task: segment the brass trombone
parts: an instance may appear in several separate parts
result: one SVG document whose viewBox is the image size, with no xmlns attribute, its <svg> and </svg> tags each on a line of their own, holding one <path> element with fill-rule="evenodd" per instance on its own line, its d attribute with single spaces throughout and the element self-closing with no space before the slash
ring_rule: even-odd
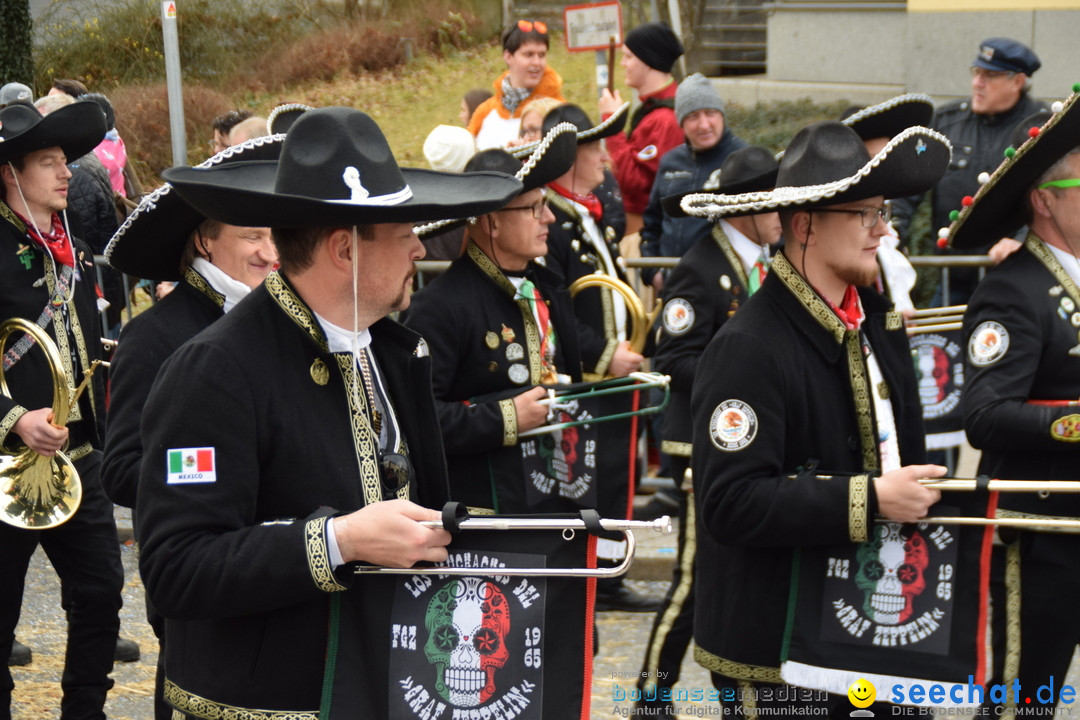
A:
<svg viewBox="0 0 1080 720">
<path fill-rule="evenodd" d="M 364 566 L 358 567 L 353 571 L 357 574 L 401 574 L 410 575 L 421 574 L 487 576 L 527 576 L 599 578 L 620 576 L 626 572 L 632 563 L 636 547 L 634 530 L 647 530 L 666 535 L 672 533 L 672 521 L 668 515 L 649 521 L 599 519 L 599 526 L 606 531 L 623 533 L 626 543 L 626 556 L 619 565 L 608 568 L 557 568 L 465 567 L 429 566 L 406 568 L 395 568 Z M 529 531 L 546 530 L 562 531 L 563 538 L 568 541 L 573 539 L 577 531 L 589 530 L 584 520 L 567 518 L 502 518 L 472 517 L 457 523 L 460 530 L 503 531 L 525 530 Z M 427 528 L 444 529 L 443 521 L 422 521 Z"/>
<path fill-rule="evenodd" d="M 592 287 L 605 287 L 618 293 L 623 299 L 632 322 L 632 331 L 628 339 L 632 350 L 638 353 L 642 352 L 648 339 L 648 335 L 660 311 L 661 303 L 658 299 L 652 312 L 646 311 L 643 301 L 628 284 L 610 275 L 595 273 L 583 276 L 571 283 L 568 289 L 571 296 L 576 296 L 581 290 Z"/>
<path fill-rule="evenodd" d="M 26 447 L 14 450 L 0 446 L 0 495 L 4 504 L 0 511 L 0 521 L 16 527 L 39 530 L 58 526 L 70 518 L 79 507 L 82 497 L 81 480 L 70 458 L 62 452 L 58 452 L 52 457 L 45 457 Z M 45 354 L 52 374 L 53 388 L 52 423 L 58 427 L 66 424 L 71 404 L 77 402 L 79 395 L 86 386 L 93 368 L 88 373 L 73 396 L 69 396 L 60 353 L 52 339 L 37 325 L 21 318 L 12 318 L 0 324 L 0 349 L 14 332 L 22 332 L 32 338 Z M 0 370 L 0 392 L 7 397 L 11 395 L 1 367 Z"/>
<path fill-rule="evenodd" d="M 937 332 L 945 332 L 962 329 L 963 316 L 967 306 L 962 305 L 916 310 L 907 324 L 909 335 Z"/>
</svg>

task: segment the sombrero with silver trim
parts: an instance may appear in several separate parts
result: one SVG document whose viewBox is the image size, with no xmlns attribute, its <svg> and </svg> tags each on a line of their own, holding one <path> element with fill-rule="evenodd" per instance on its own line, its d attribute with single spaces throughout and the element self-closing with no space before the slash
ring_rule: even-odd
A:
<svg viewBox="0 0 1080 720">
<path fill-rule="evenodd" d="M 287 132 L 278 161 L 244 161 L 207 168 L 173 167 L 162 174 L 187 201 L 209 217 L 232 225 L 280 227 L 346 226 L 360 224 L 420 222 L 454 216 L 473 216 L 501 207 L 522 190 L 519 180 L 501 173 L 451 173 L 399 167 L 383 133 L 371 117 L 360 111 L 343 107 L 327 107 L 305 111 Z"/>
<path fill-rule="evenodd" d="M 965 198 L 965 205 L 954 211 L 950 227 L 939 230 L 939 237 L 946 237 L 949 246 L 960 249 L 968 249 L 982 247 L 1002 237 L 1009 237 L 1027 222 L 1024 198 L 1040 176 L 1065 154 L 1080 145 L 1080 87 L 1064 102 L 1054 103 L 1053 113 L 1049 117 L 1044 113 L 1028 117 L 1017 126 L 1013 136 L 1013 145 L 1005 151 L 1006 157 L 992 174 L 980 177 L 981 186 L 973 198 Z"/>
<path fill-rule="evenodd" d="M 521 193 L 540 188 L 562 176 L 572 167 L 576 159 L 576 127 L 569 123 L 560 123 L 549 130 L 526 159 L 517 158 L 507 150 L 491 149 L 478 153 L 471 158 L 465 168 L 466 173 L 481 171 L 495 171 L 513 175 L 523 183 Z M 468 222 L 469 218 L 439 220 L 414 229 L 419 238 L 424 239 L 460 226 Z"/>
<path fill-rule="evenodd" d="M 779 168 L 779 164 L 770 151 L 762 146 L 747 146 L 731 152 L 721 166 L 717 186 L 712 188 L 702 188 L 669 196 L 660 201 L 665 213 L 672 217 L 686 217 L 687 213 L 681 207 L 682 198 L 687 195 L 708 192 L 714 192 L 731 195 L 772 190 L 775 186 Z"/>
<path fill-rule="evenodd" d="M 887 199 L 912 195 L 930 189 L 945 174 L 951 155 L 951 145 L 944 135 L 924 127 L 910 127 L 897 135 L 874 157 L 870 157 L 861 138 L 850 128 L 837 121 L 820 121 L 799 131 L 789 145 L 780 165 L 775 189 L 767 192 L 753 192 L 734 195 L 703 193 L 687 195 L 680 204 L 687 214 L 702 217 L 738 216 L 788 208 L 808 208 L 834 205 L 880 195 Z"/>
<path fill-rule="evenodd" d="M 268 114 L 267 123 L 269 130 L 271 134 L 282 134 L 286 133 L 295 121 L 305 112 L 315 108 L 304 104 L 296 103 L 288 103 L 277 106 Z"/>
<path fill-rule="evenodd" d="M 577 144 L 584 144 L 615 135 L 622 130 L 626 120 L 630 103 L 624 103 L 612 115 L 595 125 L 584 110 L 576 105 L 564 104 L 554 108 L 545 115 L 542 128 L 545 138 L 552 128 L 563 123 L 569 123 L 574 127 L 577 134 Z M 509 148 L 508 152 L 519 158 L 524 158 L 532 153 L 542 140 Z"/>
<path fill-rule="evenodd" d="M 934 115 L 934 104 L 930 96 L 922 93 L 910 93 L 897 96 L 878 104 L 862 108 L 854 107 L 847 110 L 840 119 L 842 123 L 852 128 L 864 141 L 877 138 L 891 138 L 909 127 L 918 126 L 928 126 Z"/>
<path fill-rule="evenodd" d="M 92 101 L 77 101 L 44 116 L 32 105 L 17 102 L 0 109 L 0 164 L 36 151 L 59 146 L 71 163 L 93 150 L 104 138 L 106 131 L 106 117 L 100 106 Z"/>
<path fill-rule="evenodd" d="M 105 257 L 112 267 L 134 277 L 158 281 L 175 281 L 181 278 L 179 266 L 186 243 L 192 231 L 205 220 L 206 216 L 187 203 L 167 182 L 142 199 L 137 207 L 119 228 L 105 248 Z M 223 150 L 197 167 L 204 168 L 240 161 L 266 160 L 271 161 L 278 159 L 285 136 L 278 134 L 254 138 Z"/>
</svg>

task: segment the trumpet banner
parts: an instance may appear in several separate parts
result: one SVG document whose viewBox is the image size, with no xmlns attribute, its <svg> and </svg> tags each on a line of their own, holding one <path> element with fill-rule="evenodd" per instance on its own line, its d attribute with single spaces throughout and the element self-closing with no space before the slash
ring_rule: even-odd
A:
<svg viewBox="0 0 1080 720">
<path fill-rule="evenodd" d="M 900 685 L 906 699 L 912 686 L 939 683 L 945 687 L 945 705 L 956 707 L 965 705 L 967 691 L 949 695 L 953 684 L 965 689 L 970 676 L 976 684 L 985 682 L 987 670 L 985 636 L 992 527 L 935 524 L 932 517 L 918 524 L 882 523 L 872 526 L 868 542 L 839 546 L 805 547 L 796 553 L 792 574 L 792 589 L 781 669 L 782 678 L 790 684 L 841 694 L 862 677 L 876 686 L 879 700 L 888 702 L 894 687 Z M 993 494 L 979 493 L 965 497 L 958 507 L 934 507 L 935 514 L 992 516 L 997 499 Z"/>
<path fill-rule="evenodd" d="M 495 574 L 459 576 L 433 574 L 400 576 L 394 592 L 389 657 L 389 719 L 394 720 L 470 720 L 474 718 L 514 718 L 520 720 L 563 720 L 589 717 L 593 650 L 593 605 L 595 578 L 499 576 L 499 567 L 595 567 L 595 538 L 580 530 L 568 541 L 557 531 L 471 531 L 457 533 L 449 548 L 448 566 L 493 569 Z"/>
</svg>

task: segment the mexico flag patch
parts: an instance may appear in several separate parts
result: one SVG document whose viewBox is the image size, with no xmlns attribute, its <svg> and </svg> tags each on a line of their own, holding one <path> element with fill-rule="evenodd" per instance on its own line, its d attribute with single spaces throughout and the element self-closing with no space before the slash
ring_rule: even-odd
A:
<svg viewBox="0 0 1080 720">
<path fill-rule="evenodd" d="M 211 447 L 202 448 L 189 448 L 169 449 L 166 454 L 167 484 L 202 483 L 211 483 L 216 482 L 215 448 Z"/>
</svg>

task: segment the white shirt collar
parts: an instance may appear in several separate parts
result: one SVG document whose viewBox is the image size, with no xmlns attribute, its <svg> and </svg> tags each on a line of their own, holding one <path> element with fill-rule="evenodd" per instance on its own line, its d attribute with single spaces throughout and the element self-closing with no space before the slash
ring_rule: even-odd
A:
<svg viewBox="0 0 1080 720">
<path fill-rule="evenodd" d="M 218 267 L 201 257 L 196 257 L 193 261 L 191 267 L 209 283 L 213 289 L 225 297 L 223 309 L 226 313 L 250 292 L 250 288 L 243 283 L 231 277 Z"/>
<path fill-rule="evenodd" d="M 371 337 L 369 329 L 365 328 L 354 335 L 352 331 L 335 325 L 316 313 L 313 313 L 326 335 L 330 352 L 349 352 L 355 354 L 359 351 L 365 349 L 371 342 Z"/>
<path fill-rule="evenodd" d="M 1080 259 L 1073 255 L 1049 244 L 1044 242 L 1044 243 L 1054 255 L 1065 271 L 1072 279 L 1076 283 L 1080 286 Z"/>
<path fill-rule="evenodd" d="M 721 218 L 720 222 L 722 230 L 728 238 L 733 248 L 742 260 L 744 264 L 744 270 L 749 271 L 761 256 L 763 249 L 768 257 L 768 247 L 757 244 L 746 236 L 725 220 Z"/>
</svg>

